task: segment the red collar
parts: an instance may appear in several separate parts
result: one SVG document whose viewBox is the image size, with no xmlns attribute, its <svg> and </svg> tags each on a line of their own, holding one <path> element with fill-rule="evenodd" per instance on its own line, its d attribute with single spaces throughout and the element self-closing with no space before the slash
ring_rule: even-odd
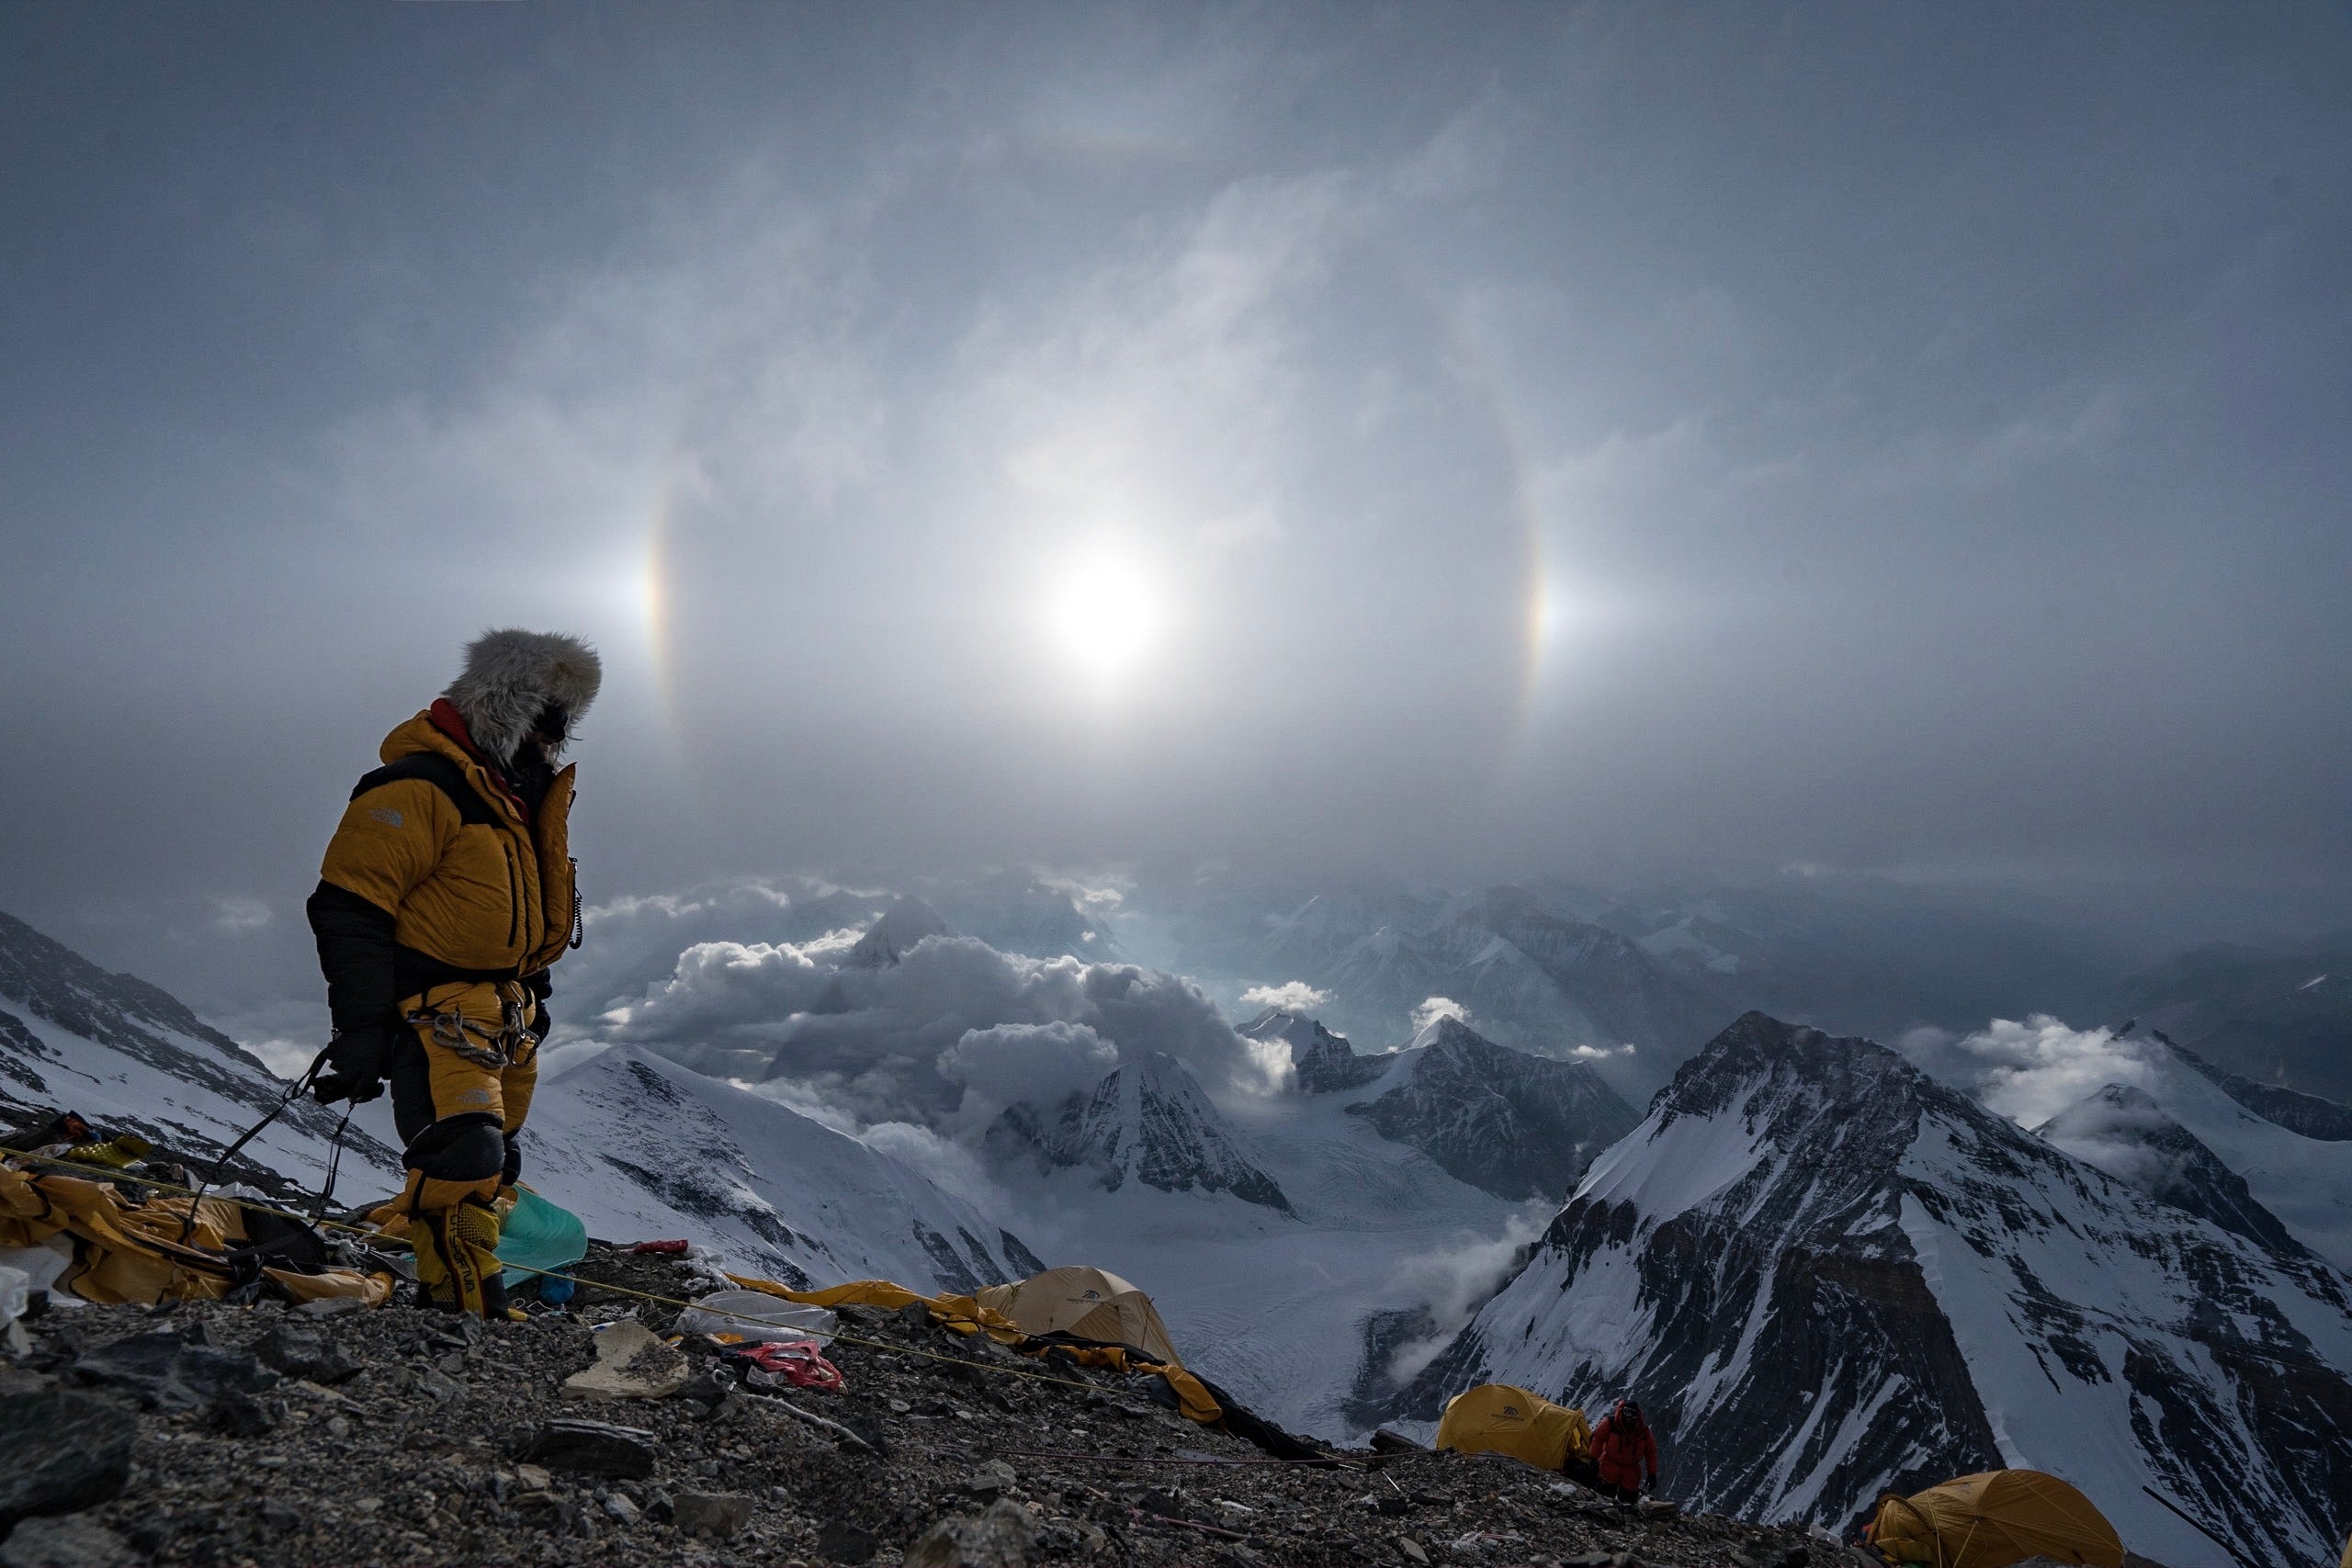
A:
<svg viewBox="0 0 2352 1568">
<path fill-rule="evenodd" d="M 496 764 L 481 753 L 471 739 L 462 716 L 445 696 L 434 700 L 428 712 L 430 721 L 435 728 L 458 745 L 467 754 L 481 765 L 497 789 L 519 818 L 527 822 L 531 817 L 528 808 L 508 783 Z"/>
</svg>

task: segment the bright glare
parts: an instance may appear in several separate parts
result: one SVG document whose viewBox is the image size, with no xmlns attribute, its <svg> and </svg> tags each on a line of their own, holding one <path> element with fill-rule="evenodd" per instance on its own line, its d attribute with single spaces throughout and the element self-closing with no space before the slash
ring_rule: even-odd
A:
<svg viewBox="0 0 2352 1568">
<path fill-rule="evenodd" d="M 1134 562 L 1108 554 L 1101 554 L 1072 562 L 1054 586 L 1046 608 L 1048 627 L 1057 649 L 1080 671 L 1098 682 L 1114 681 L 1133 669 L 1157 637 L 1164 618 L 1158 593 Z"/>
</svg>

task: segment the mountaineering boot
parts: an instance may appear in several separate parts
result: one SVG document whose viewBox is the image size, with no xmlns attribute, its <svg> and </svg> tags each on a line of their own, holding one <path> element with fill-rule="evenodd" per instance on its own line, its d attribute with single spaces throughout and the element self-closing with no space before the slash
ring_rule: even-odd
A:
<svg viewBox="0 0 2352 1568">
<path fill-rule="evenodd" d="M 411 1224 L 419 1283 L 429 1292 L 433 1304 L 490 1318 L 505 1319 L 507 1304 L 502 1269 L 494 1254 L 501 1232 L 497 1214 L 486 1202 L 470 1199 L 448 1207 L 423 1210 Z"/>
</svg>

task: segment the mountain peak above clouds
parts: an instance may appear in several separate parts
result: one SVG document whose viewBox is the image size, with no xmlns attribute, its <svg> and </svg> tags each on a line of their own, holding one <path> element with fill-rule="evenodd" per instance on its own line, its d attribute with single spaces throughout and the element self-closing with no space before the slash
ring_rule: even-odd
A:
<svg viewBox="0 0 2352 1568">
<path fill-rule="evenodd" d="M 1394 1403 L 1396 1413 L 1428 1419 L 1445 1391 L 1487 1379 L 1563 1392 L 1573 1404 L 1638 1394 L 1663 1438 L 1668 1485 L 1695 1507 L 1849 1529 L 1881 1492 L 2007 1464 L 2052 1470 L 2086 1491 L 2139 1549 L 2169 1561 L 2203 1561 L 2211 1549 L 2140 1492 L 2153 1484 L 2267 1561 L 2312 1558 L 2331 1550 L 2352 1483 L 2352 1299 L 2335 1270 L 2158 1203 L 2027 1134 L 1868 1040 L 1834 1037 L 1749 1012 L 1682 1066 L 1638 1127 L 1597 1160 L 1521 1271 Z"/>
<path fill-rule="evenodd" d="M 896 900 L 856 942 L 844 962 L 844 966 L 873 969 L 898 964 L 907 952 L 928 937 L 956 934 L 941 915 L 922 899 L 908 895 Z"/>
<path fill-rule="evenodd" d="M 1171 1192 L 1229 1193 L 1245 1201 L 1288 1213 L 1293 1206 L 1276 1181 L 1261 1169 L 1190 1073 L 1172 1055 L 1152 1051 L 1128 1060 L 1089 1089 L 1072 1093 L 1057 1107 L 1043 1111 L 1023 1102 L 1009 1108 L 990 1125 L 984 1145 L 991 1157 L 1007 1164 L 1032 1163 L 1038 1170 L 1085 1169 L 1106 1190 L 1116 1190 L 1131 1177 L 1142 1185 Z"/>
<path fill-rule="evenodd" d="M 1280 1041 L 1288 1047 L 1299 1091 L 1311 1095 L 1360 1087 L 1386 1072 L 1396 1059 L 1394 1053 L 1373 1055 L 1358 1055 L 1345 1036 L 1333 1033 L 1317 1021 L 1282 1009 L 1269 1008 L 1236 1032 L 1244 1037 L 1262 1041 Z"/>
</svg>

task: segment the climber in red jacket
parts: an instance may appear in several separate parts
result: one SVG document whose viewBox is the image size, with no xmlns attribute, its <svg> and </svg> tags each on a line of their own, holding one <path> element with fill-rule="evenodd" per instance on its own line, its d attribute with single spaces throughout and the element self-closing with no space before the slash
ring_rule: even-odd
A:
<svg viewBox="0 0 2352 1568">
<path fill-rule="evenodd" d="M 1591 1445 L 1592 1459 L 1604 1494 L 1622 1503 L 1631 1503 L 1655 1485 L 1659 1467 L 1657 1446 L 1636 1401 L 1622 1399 L 1593 1431 Z"/>
</svg>

